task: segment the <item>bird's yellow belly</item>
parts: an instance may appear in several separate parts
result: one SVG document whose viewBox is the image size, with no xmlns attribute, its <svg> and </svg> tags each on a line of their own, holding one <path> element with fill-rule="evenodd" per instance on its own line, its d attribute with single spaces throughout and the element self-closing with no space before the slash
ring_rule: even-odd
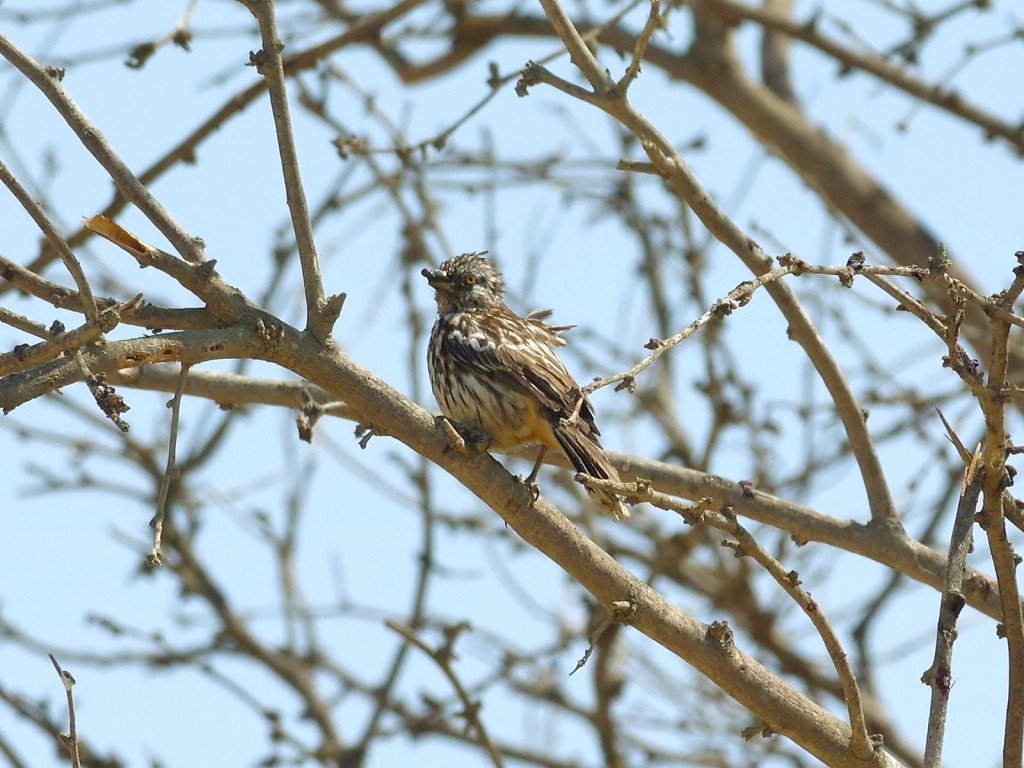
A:
<svg viewBox="0 0 1024 768">
<path fill-rule="evenodd" d="M 531 444 L 542 444 L 557 450 L 558 445 L 549 422 L 544 417 L 536 400 L 522 393 L 513 391 L 499 394 L 493 387 L 491 382 L 483 382 L 478 379 L 469 382 L 464 379 L 459 385 L 444 393 L 436 393 L 444 415 L 456 423 L 474 427 L 487 434 L 491 439 L 490 447 L 497 450 L 505 450 Z"/>
</svg>

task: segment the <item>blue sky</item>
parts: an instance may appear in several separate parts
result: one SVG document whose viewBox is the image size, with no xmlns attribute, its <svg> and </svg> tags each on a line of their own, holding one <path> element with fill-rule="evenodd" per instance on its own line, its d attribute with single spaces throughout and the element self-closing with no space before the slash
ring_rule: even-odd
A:
<svg viewBox="0 0 1024 768">
<path fill-rule="evenodd" d="M 250 764 L 260 753 L 263 723 L 203 677 L 91 666 L 64 651 L 149 648 L 148 642 L 112 637 L 82 617 L 91 611 L 147 632 L 200 639 L 210 619 L 162 576 L 140 577 L 137 566 L 151 507 L 103 492 L 41 493 L 30 463 L 65 477 L 79 466 L 107 472 L 121 464 L 19 436 L 19 423 L 90 436 L 96 433 L 52 398 L 25 405 L 3 419 L 0 441 L 0 612 L 59 654 L 78 679 L 79 728 L 139 764 L 156 754 L 175 765 Z M 299 576 L 310 604 L 328 609 L 344 603 L 404 612 L 421 534 L 400 490 L 382 493 L 364 472 L 383 474 L 418 458 L 394 441 L 377 437 L 361 452 L 347 422 L 321 422 L 313 447 L 296 442 L 290 413 L 252 410 L 235 429 L 233 450 L 218 455 L 197 486 L 207 504 L 202 544 L 223 584 L 268 638 L 281 630 L 272 617 L 280 599 L 270 560 L 249 518 L 258 509 L 280 524 L 291 479 L 310 462 Z M 812 116 L 934 230 L 986 292 L 1006 286 L 1020 240 L 1020 161 L 1002 144 L 981 142 L 975 130 L 928 107 L 914 114 L 905 133 L 894 128 L 914 107 L 908 98 L 860 74 L 837 81 L 833 65 L 795 45 L 795 83 Z M 574 342 L 610 374 L 621 362 L 593 338 L 613 338 L 633 361 L 653 334 L 643 296 L 620 289 L 632 279 L 634 244 L 592 207 L 525 181 L 505 187 L 495 201 L 459 188 L 482 179 L 456 167 L 435 174 L 449 180 L 438 216 L 447 241 L 430 242 L 436 255 L 493 247 L 519 308 L 556 307 L 556 320 L 578 324 Z M 163 49 L 139 72 L 121 66 L 122 52 L 70 68 L 63 85 L 132 168 L 141 169 L 256 75 L 242 64 L 257 45 L 244 10 L 233 2 L 199 2 L 192 53 Z M 798 178 L 752 143 L 743 128 L 693 89 L 673 85 L 651 67 L 634 86 L 632 99 L 673 141 L 705 136 L 707 147 L 685 158 L 731 215 L 772 253 L 790 251 L 811 262 L 844 263 L 851 250 Z M 261 99 L 202 145 L 194 164 L 175 168 L 152 189 L 185 229 L 203 237 L 225 280 L 253 293 L 265 282 L 274 230 L 286 222 L 269 108 Z M 433 408 L 420 368 L 410 376 L 405 321 L 395 255 L 401 244 L 394 210 L 379 197 L 358 200 L 317 232 L 326 288 L 350 295 L 335 335 L 348 354 L 394 386 Z M 580 635 L 569 654 L 582 653 L 584 610 L 555 565 L 518 553 L 507 537 L 481 552 L 479 539 L 453 534 L 438 542 L 438 560 L 447 570 L 430 595 L 431 609 L 483 631 L 501 629 L 509 643 L 530 647 L 550 626 L 524 608 L 521 589 Z M 520 99 L 509 86 L 455 136 L 454 147 L 487 147 L 525 160 L 561 152 L 578 163 L 571 177 L 601 183 L 600 164 L 615 156 L 616 134 L 595 110 L 540 87 Z M 68 231 L 107 204 L 110 182 L 38 94 L 4 70 L 0 74 L 0 156 L 35 179 L 47 178 L 48 156 L 60 157 L 45 193 Z M 332 57 L 414 141 L 430 137 L 485 95 L 488 61 L 507 73 L 554 50 L 552 40 L 523 40 L 497 45 L 455 72 L 423 85 L 401 89 L 372 52 L 354 47 Z M 962 620 L 946 754 L 949 766 L 998 764 L 1005 653 L 991 622 L 968 612 Z M 171 28 L 185 4 L 127 3 L 93 15 L 84 23 L 28 28 L 11 21 L 26 2 L 0 4 L 0 30 L 47 63 L 153 38 Z M 929 691 L 917 680 L 930 661 L 937 593 L 918 587 L 901 596 L 884 622 L 894 660 L 879 683 L 909 739 L 922 743 Z M 741 341 L 760 382 L 783 398 L 802 382 L 803 367 L 765 296 L 760 296 L 727 324 L 727 334 Z M 900 377 L 934 377 L 935 386 L 953 386 L 952 374 L 938 367 L 939 346 L 919 326 L 900 320 L 871 331 L 877 354 Z M 990 54 L 954 80 L 972 100 L 1013 121 L 1022 115 L 1022 101 L 1003 75 L 1023 70 L 1020 45 Z M 397 642 L 375 614 L 324 622 L 325 641 L 373 680 Z M 154 270 L 141 271 L 114 247 L 92 242 L 80 255 L 88 274 L 121 281 L 161 304 L 196 303 Z M 295 109 L 300 159 L 311 202 L 346 168 L 329 142 L 335 135 Z M 46 655 L 25 653 L 0 639 L 0 683 L 60 705 L 60 690 Z M 566 721 L 553 723 L 498 698 L 485 701 L 485 717 L 498 733 L 532 733 L 542 720 L 565 757 L 594 749 Z M 812 589 L 828 614 L 855 613 L 864 585 L 885 576 L 845 556 Z M 23 263 L 34 253 L 39 236 L 9 196 L 0 195 L 0 253 Z M 135 440 L 161 446 L 166 434 L 166 395 L 126 391 Z M 866 519 L 862 490 L 852 472 L 805 500 L 836 516 Z M 389 139 L 356 96 L 337 91 L 330 104 L 354 132 L 384 146 Z M 35 767 L 63 765 L 41 741 L 0 708 L 0 734 L 12 733 Z M 196 446 L 218 420 L 214 406 L 190 399 L 182 409 L 182 445 Z M 837 5 L 878 48 L 893 34 L 871 3 Z M 711 298 L 724 295 L 747 275 L 724 248 L 712 248 Z M 884 457 L 896 488 L 921 461 L 909 437 Z M 963 40 L 942 40 L 928 48 L 922 66 L 931 78 L 953 66 Z M 434 498 L 445 510 L 470 510 L 473 498 L 434 470 Z M 996 36 L 1013 4 L 999 3 L 963 36 L 973 42 Z M 643 453 L 646 433 L 617 423 L 606 432 L 609 447 Z M 405 690 L 447 690 L 428 662 L 413 660 Z M 403 764 L 422 757 L 423 744 L 399 742 L 381 751 L 373 765 Z M 492 659 L 468 636 L 461 670 L 470 678 L 485 675 Z M 480 765 L 476 753 L 444 745 L 430 748 L 431 764 Z M 698 395 L 683 389 L 677 404 L 697 433 L 707 421 Z M 166 246 L 140 214 L 129 210 L 119 222 L 156 246 Z M 272 308 L 294 322 L 301 318 L 297 271 L 286 275 L 293 299 Z M 600 412 L 628 412 L 627 397 L 604 390 L 594 398 Z M 48 323 L 56 314 L 7 295 L 3 304 Z M 792 640 L 827 662 L 808 626 L 796 625 Z M 366 712 L 346 704 L 337 717 L 343 731 L 356 731 Z M 854 314 L 879 296 L 858 283 L 848 305 Z M 750 466 L 724 458 L 712 471 L 739 480 Z M 675 216 L 653 179 L 644 185 L 649 204 Z M 841 346 L 841 334 L 824 311 L 817 318 L 827 339 Z M 682 328 L 704 309 L 680 304 L 672 317 Z M 112 480 L 149 490 L 147 479 L 115 469 Z M 269 700 L 285 695 L 275 682 L 260 678 L 253 683 Z M 698 364 L 695 344 L 672 353 L 679 365 Z M 972 435 L 980 417 L 964 408 L 956 425 Z M 659 653 L 637 635 L 628 642 L 636 657 Z M 59 397 L 88 406 L 85 388 L 75 386 Z M 716 619 L 699 600 L 683 604 L 705 622 Z M 679 45 L 685 26 L 673 19 L 664 39 Z M 225 661 L 224 672 L 248 677 L 253 668 Z M 100 443 L 119 452 L 119 438 L 103 427 Z M 909 492 L 896 501 L 918 514 L 922 503 Z M 416 281 L 418 307 L 430 307 L 430 290 Z M 581 379 L 594 373 L 574 355 L 568 358 Z M 812 302 L 816 285 L 807 277 L 796 288 Z M 743 56 L 752 58 L 752 33 L 740 33 Z M 3 326 L 2 349 L 24 340 Z M 255 366 L 257 375 L 282 375 L 265 365 Z M 589 687 L 569 688 L 585 701 Z"/>
</svg>

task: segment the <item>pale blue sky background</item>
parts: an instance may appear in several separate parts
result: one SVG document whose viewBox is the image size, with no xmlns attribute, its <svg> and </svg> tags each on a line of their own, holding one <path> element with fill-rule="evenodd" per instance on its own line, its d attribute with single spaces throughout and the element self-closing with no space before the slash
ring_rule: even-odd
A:
<svg viewBox="0 0 1024 768">
<path fill-rule="evenodd" d="M 347 422 L 322 422 L 313 448 L 295 441 L 291 414 L 267 409 L 250 413 L 236 429 L 236 451 L 220 456 L 208 472 L 210 509 L 203 540 L 229 593 L 272 627 L 278 596 L 263 549 L 243 519 L 254 508 L 280 518 L 285 490 L 256 480 L 289 477 L 314 458 L 301 562 L 309 602 L 326 607 L 339 600 L 404 612 L 416 566 L 417 518 L 398 500 L 382 496 L 348 467 L 359 462 L 378 472 L 414 456 L 395 441 L 378 438 L 360 452 Z M 66 649 L 132 648 L 82 619 L 89 610 L 148 632 L 160 628 L 180 637 L 179 618 L 206 620 L 205 614 L 177 596 L 167 578 L 139 578 L 136 557 L 122 540 L 145 541 L 151 509 L 100 493 L 36 495 L 27 462 L 68 473 L 68 450 L 19 440 L 17 423 L 43 423 L 60 432 L 70 424 L 66 412 L 42 400 L 23 406 L 0 422 L 0 559 L 0 611 L 64 658 Z M 932 228 L 987 292 L 1006 286 L 1021 238 L 1021 162 L 999 143 L 983 143 L 973 130 L 929 108 L 916 113 L 905 134 L 892 127 L 913 108 L 909 100 L 860 74 L 837 81 L 832 66 L 799 45 L 794 46 L 796 87 L 813 114 Z M 652 330 L 641 295 L 623 297 L 620 288 L 633 269 L 632 244 L 581 206 L 564 209 L 558 196 L 526 185 L 500 194 L 497 243 L 487 241 L 481 197 L 449 196 L 441 217 L 455 252 L 492 246 L 523 306 L 557 308 L 556 319 L 580 325 L 574 343 L 612 365 L 588 332 L 614 337 L 638 359 Z M 223 101 L 222 78 L 236 91 L 256 77 L 243 63 L 259 42 L 247 33 L 248 15 L 236 2 L 199 0 L 192 53 L 164 49 L 139 72 L 120 66 L 121 54 L 69 69 L 64 86 L 132 168 L 143 168 Z M 216 688 L 186 676 L 99 668 L 65 660 L 78 679 L 79 728 L 140 766 L 159 755 L 170 765 L 248 765 L 261 753 L 263 725 Z M 742 227 L 770 232 L 758 238 L 770 253 L 789 250 L 811 262 L 843 263 L 853 247 L 842 243 L 798 178 L 750 143 L 744 129 L 694 91 L 676 86 L 665 100 L 666 80 L 653 67 L 635 84 L 632 100 L 675 142 L 708 135 L 708 148 L 686 159 Z M 272 227 L 284 220 L 284 200 L 268 107 L 261 100 L 200 147 L 196 165 L 179 167 L 154 185 L 154 192 L 184 227 L 203 238 L 224 279 L 250 291 L 263 282 Z M 399 240 L 390 210 L 377 199 L 359 204 L 318 233 L 327 289 L 350 295 L 336 335 L 352 357 L 403 392 L 415 392 L 406 369 L 408 350 L 394 342 L 405 318 L 390 270 Z M 554 565 L 511 553 L 508 540 L 481 552 L 479 540 L 452 536 L 439 543 L 438 559 L 453 574 L 436 582 L 430 606 L 484 629 L 498 625 L 528 647 L 545 628 L 509 591 L 496 563 L 512 568 L 523 590 L 577 628 L 585 617 Z M 47 193 L 67 228 L 106 205 L 110 183 L 42 98 L 0 69 L 1 155 L 39 179 L 48 152 L 59 153 L 59 169 Z M 522 100 L 509 87 L 455 137 L 459 147 L 479 145 L 488 131 L 497 147 L 529 158 L 560 149 L 582 160 L 613 154 L 615 135 L 596 111 L 539 87 Z M 493 47 L 449 77 L 400 91 L 374 55 L 363 49 L 344 50 L 331 60 L 378 95 L 380 108 L 403 116 L 405 135 L 415 141 L 431 136 L 485 94 L 488 60 L 507 73 L 554 50 L 552 41 L 525 40 Z M 948 766 L 998 765 L 1006 652 L 991 622 L 967 611 L 962 619 L 946 753 Z M 34 2 L 0 2 L 0 31 L 50 64 L 126 41 L 140 42 L 171 29 L 185 3 L 129 2 L 47 37 L 12 22 L 11 13 Z M 908 648 L 881 683 L 909 739 L 922 743 L 929 691 L 917 679 L 930 662 L 937 593 L 917 587 L 900 598 L 886 624 L 894 648 Z M 798 353 L 763 295 L 726 325 L 742 341 L 751 365 L 783 397 L 802 381 Z M 1024 70 L 1020 44 L 966 69 L 954 81 L 975 101 L 1012 120 L 1023 114 L 1014 74 Z M 933 376 L 937 387 L 953 385 L 952 374 L 938 367 L 939 345 L 910 320 L 880 326 L 872 340 L 898 376 Z M 325 644 L 364 664 L 369 681 L 387 660 L 396 639 L 370 614 L 365 619 L 325 622 Z M 45 654 L 25 654 L 0 638 L 0 684 L 62 707 L 62 694 Z M 566 724 L 489 698 L 483 716 L 497 734 L 548 729 L 563 755 L 592 756 L 594 747 Z M 141 272 L 115 248 L 93 242 L 81 255 L 89 274 L 118 273 L 153 301 L 195 303 L 153 270 Z M 295 110 L 300 157 L 312 204 L 326 182 L 344 170 L 325 130 Z M 832 575 L 811 588 L 828 615 L 857 611 L 845 589 L 885 575 L 841 556 Z M 34 253 L 39 236 L 7 194 L 0 194 L 0 252 L 21 262 Z M 135 439 L 164 443 L 167 396 L 125 391 Z M 811 500 L 827 513 L 862 520 L 866 514 L 857 478 L 843 474 Z M 870 2 L 824 3 L 852 20 L 873 45 L 884 48 L 890 31 Z M 38 768 L 63 765 L 41 741 L 0 707 L 0 733 L 12 735 Z M 216 418 L 212 405 L 188 400 L 181 413 L 184 446 L 197 444 Z M 395 744 L 375 754 L 375 766 L 422 764 L 424 743 Z M 974 42 L 992 38 L 1017 8 L 1005 0 L 965 35 Z M 721 247 L 714 251 L 717 298 L 747 276 Z M 477 752 L 432 743 L 429 765 L 482 765 Z M 449 692 L 429 664 L 415 658 L 405 688 Z M 922 65 L 931 77 L 950 66 L 960 41 L 929 46 Z M 435 471 L 439 504 L 461 510 L 477 502 Z M 353 98 L 341 108 L 353 132 L 386 141 Z M 470 680 L 491 662 L 467 635 L 459 668 Z M 644 453 L 643 432 L 606 429 L 610 448 Z M 119 221 L 144 239 L 165 245 L 141 216 L 130 211 Z M 679 406 L 697 430 L 706 420 L 696 396 L 683 391 Z M 625 411 L 621 396 L 604 389 L 594 398 L 601 412 Z M 342 733 L 358 731 L 363 713 L 350 706 L 338 718 Z M 675 597 L 704 622 L 720 618 L 689 595 Z M 527 282 L 527 254 L 543 252 L 542 279 Z M 809 626 L 799 625 L 793 637 L 825 659 Z M 3 303 L 45 322 L 38 306 L 7 296 Z M 637 634 L 629 644 L 636 654 L 661 654 Z M 749 467 L 723 464 L 713 471 L 740 480 Z M 687 37 L 680 13 L 667 30 L 677 44 Z M 978 425 L 976 414 L 952 414 L 969 435 Z M 699 308 L 679 307 L 679 328 L 701 314 Z M 24 340 L 5 327 L 0 329 L 2 349 Z M 75 386 L 62 395 L 87 404 L 85 388 Z M 651 204 L 670 210 L 651 179 Z M 683 347 L 673 353 L 682 366 L 698 350 Z M 921 462 L 908 437 L 908 473 Z M 900 457 L 888 454 L 885 465 L 898 477 Z M 877 294 L 859 283 L 856 295 L 877 301 Z M 283 315 L 297 318 L 298 291 Z M 813 295 L 816 283 L 807 278 L 797 288 Z M 227 665 L 226 672 L 249 676 L 252 669 Z M 432 297 L 424 284 L 417 297 L 427 307 Z M 144 479 L 128 476 L 119 481 L 148 488 Z M 573 693 L 589 697 L 589 684 L 581 681 Z M 742 33 L 748 60 L 755 37 Z M 268 701 L 281 690 L 267 679 Z M 279 376 L 265 365 L 251 371 Z"/>
</svg>

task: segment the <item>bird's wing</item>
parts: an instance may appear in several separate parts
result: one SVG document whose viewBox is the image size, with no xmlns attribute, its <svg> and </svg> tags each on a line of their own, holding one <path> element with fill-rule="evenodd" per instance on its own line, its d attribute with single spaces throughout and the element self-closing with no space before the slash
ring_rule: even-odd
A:
<svg viewBox="0 0 1024 768">
<path fill-rule="evenodd" d="M 464 316 L 465 324 L 458 333 L 449 333 L 444 340 L 448 352 L 462 363 L 475 368 L 483 374 L 500 380 L 517 390 L 536 398 L 542 406 L 551 411 L 559 418 L 568 418 L 575 410 L 582 391 L 552 348 L 552 339 L 560 339 L 549 331 L 539 333 L 536 322 L 520 317 L 503 307 L 503 311 L 489 312 L 482 316 Z M 593 410 L 587 399 L 579 407 L 579 418 L 589 426 L 594 435 L 599 434 L 595 424 Z M 481 327 L 487 323 L 486 331 Z"/>
</svg>

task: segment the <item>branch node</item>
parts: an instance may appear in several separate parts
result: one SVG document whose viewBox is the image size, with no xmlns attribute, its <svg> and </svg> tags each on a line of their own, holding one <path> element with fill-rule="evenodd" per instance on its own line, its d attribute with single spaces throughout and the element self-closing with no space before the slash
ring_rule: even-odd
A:
<svg viewBox="0 0 1024 768">
<path fill-rule="evenodd" d="M 370 440 L 379 433 L 370 425 L 363 423 L 358 423 L 355 428 L 354 433 L 359 439 L 358 443 L 361 449 L 365 450 Z"/>
<path fill-rule="evenodd" d="M 719 645 L 727 650 L 734 650 L 734 637 L 733 632 L 729 626 L 727 621 L 714 621 L 707 627 L 706 634 L 707 638 Z"/>
<path fill-rule="evenodd" d="M 542 66 L 531 60 L 526 65 L 521 72 L 520 77 L 517 81 L 515 87 L 515 92 L 518 97 L 526 97 L 528 94 L 528 89 L 533 86 L 541 83 L 544 70 Z"/>
</svg>

